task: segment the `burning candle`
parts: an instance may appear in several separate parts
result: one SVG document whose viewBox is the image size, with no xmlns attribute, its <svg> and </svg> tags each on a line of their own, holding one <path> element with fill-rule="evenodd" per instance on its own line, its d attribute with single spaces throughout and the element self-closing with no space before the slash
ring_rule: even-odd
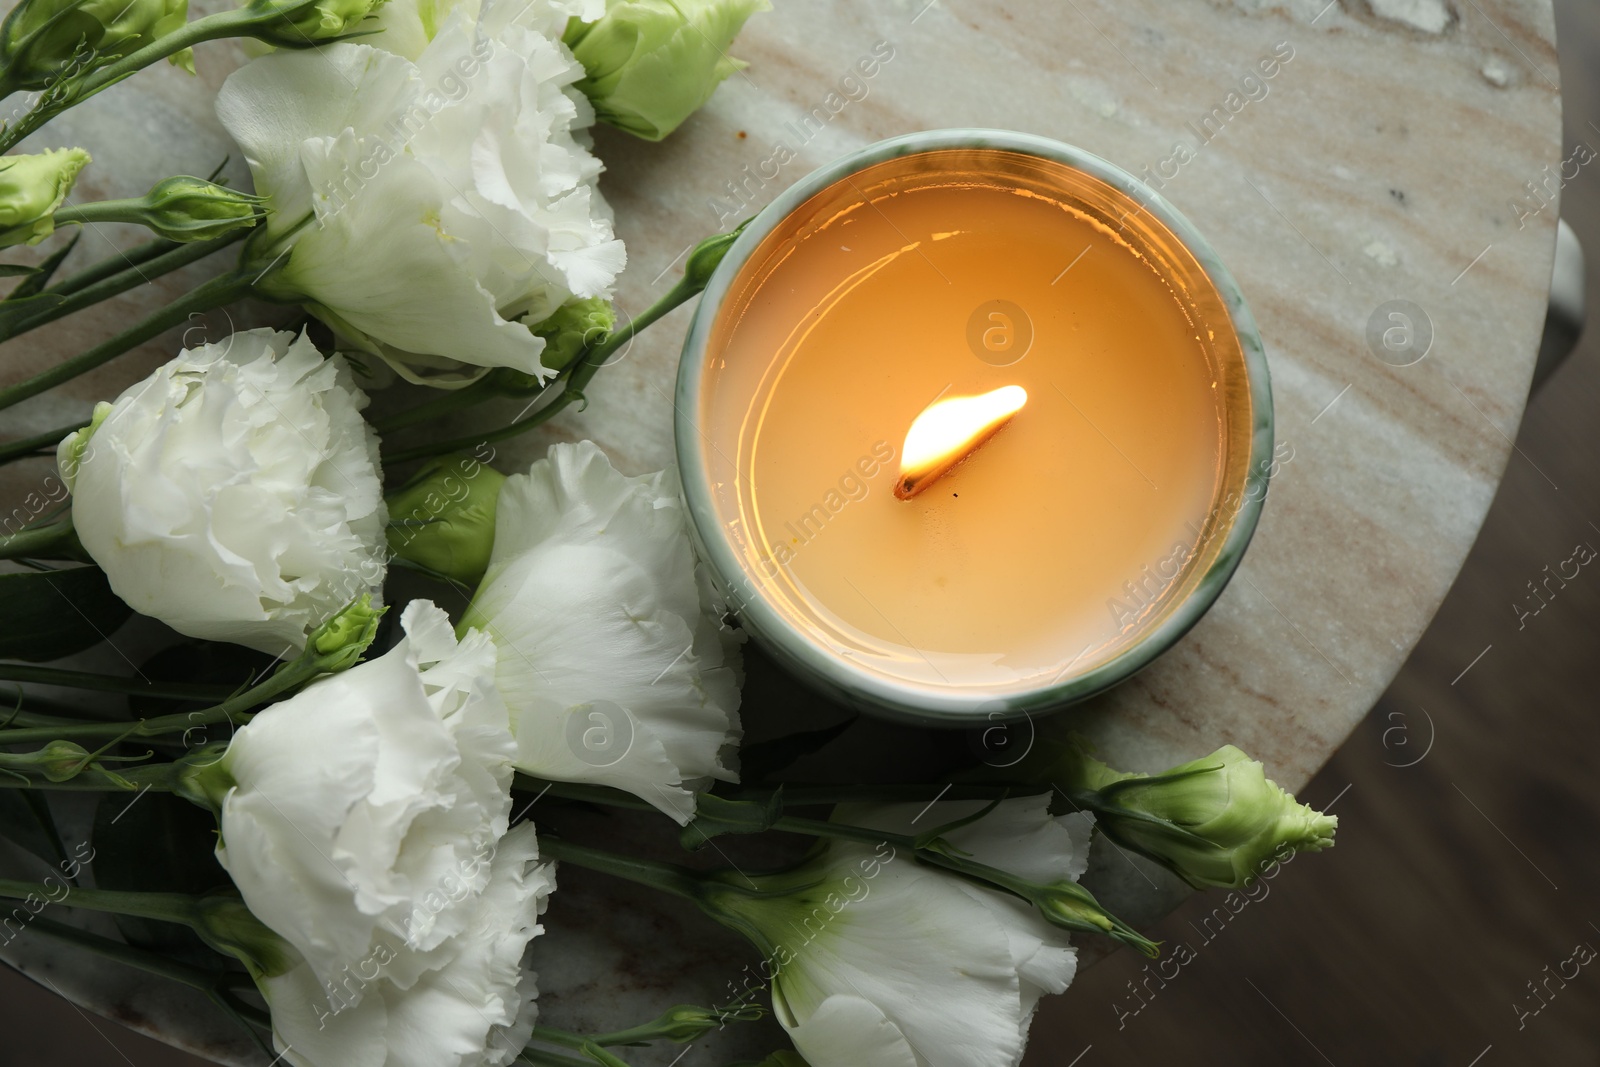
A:
<svg viewBox="0 0 1600 1067">
<path fill-rule="evenodd" d="M 916 417 L 906 437 L 900 460 L 900 473 L 893 490 L 898 499 L 909 500 L 965 459 L 1008 423 L 1013 415 L 1026 403 L 1027 395 L 1023 387 L 1010 385 L 976 397 L 960 397 L 936 401 Z"/>
<path fill-rule="evenodd" d="M 1270 470 L 1271 418 L 1264 354 L 1237 287 L 1190 225 L 1153 192 L 1105 161 L 1053 141 L 989 131 L 945 131 L 885 141 L 807 177 L 759 214 L 719 268 L 696 315 L 680 370 L 677 435 L 687 501 L 703 554 L 742 622 L 783 661 L 821 688 L 860 706 L 930 721 L 977 721 L 1059 706 L 1115 684 L 1175 641 L 1219 594 L 1252 532 Z"/>
</svg>

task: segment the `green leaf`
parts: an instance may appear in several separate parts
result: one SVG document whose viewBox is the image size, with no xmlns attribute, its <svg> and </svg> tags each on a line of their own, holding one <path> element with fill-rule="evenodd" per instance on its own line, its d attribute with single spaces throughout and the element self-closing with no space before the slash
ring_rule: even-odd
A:
<svg viewBox="0 0 1600 1067">
<path fill-rule="evenodd" d="M 9 301 L 33 296 L 41 292 L 48 284 L 58 269 L 75 247 L 82 235 L 81 230 L 63 246 L 54 252 L 35 269 L 31 272 L 31 276 L 21 283 L 5 298 Z"/>
<path fill-rule="evenodd" d="M 94 883 L 101 888 L 142 892 L 177 892 L 197 895 L 232 885 L 213 854 L 217 839 L 216 823 L 210 813 L 173 795 L 151 790 L 141 794 L 106 794 L 97 807 L 92 834 Z M 189 962 L 205 965 L 215 963 L 215 953 L 190 929 L 169 923 L 118 915 L 117 924 L 126 939 L 134 945 L 174 955 Z"/>
<path fill-rule="evenodd" d="M 102 571 L 95 567 L 76 568 L 0 575 L 0 603 L 6 606 L 0 617 L 0 658 L 39 662 L 57 659 L 84 650 L 111 635 L 128 617 L 132 610 L 112 593 Z"/>
<path fill-rule="evenodd" d="M 0 263 L 0 278 L 15 277 L 31 275 L 39 273 L 40 267 L 18 264 Z"/>
</svg>

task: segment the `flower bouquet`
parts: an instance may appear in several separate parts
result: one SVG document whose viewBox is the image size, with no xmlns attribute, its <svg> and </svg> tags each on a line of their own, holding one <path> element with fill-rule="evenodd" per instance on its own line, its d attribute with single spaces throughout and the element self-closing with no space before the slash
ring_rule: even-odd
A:
<svg viewBox="0 0 1600 1067">
<path fill-rule="evenodd" d="M 1055 722 L 1043 722 L 1021 758 L 947 760 L 920 782 L 810 781 L 794 768 L 842 738 L 839 726 L 742 736 L 743 634 L 695 555 L 674 470 L 628 476 L 592 441 L 557 443 L 526 469 L 496 469 L 496 444 L 559 418 L 641 330 L 703 291 L 738 231 L 709 235 L 688 251 L 666 295 L 628 318 L 611 301 L 627 256 L 597 185 L 596 120 L 648 141 L 666 138 L 741 65 L 727 50 L 762 0 L 260 0 L 192 19 L 183 0 L 22 0 L 0 26 L 0 90 L 13 110 L 0 138 L 0 246 L 12 247 L 0 340 L 9 342 L 192 264 L 211 268 L 195 288 L 66 359 L 0 386 L 0 410 L 48 397 L 61 384 L 239 301 L 274 324 L 172 342 L 169 361 L 141 380 L 56 429 L 0 442 L 0 461 L 35 473 L 0 537 L 0 679 L 9 683 L 0 722 L 0 945 L 41 940 L 195 989 L 271 1060 L 310 1067 L 672 1063 L 683 1046 L 743 1027 L 768 1066 L 1000 1067 L 1019 1063 L 1040 997 L 1066 990 L 1077 968 L 1074 934 L 1160 952 L 1079 883 L 1093 841 L 1155 861 L 1195 888 L 1243 889 L 1296 853 L 1330 845 L 1336 821 L 1298 804 L 1234 747 L 1153 775 L 1115 772 Z M 539 1012 L 546 906 L 600 879 L 671 899 L 682 922 L 732 932 L 749 950 L 726 958 L 726 995 L 596 1030 Z M 137 199 L 71 200 L 91 156 L 75 145 L 18 150 L 69 110 L 164 60 L 193 70 L 192 49 L 225 38 L 250 43 L 253 57 L 219 86 L 214 108 L 249 168 L 251 192 L 211 176 L 166 176 Z M 164 648 L 120 672 L 85 670 L 84 654 L 118 645 L 123 626 L 160 632 Z M 81 231 L 142 226 L 150 239 L 84 265 L 72 256 Z M 523 407 L 463 438 L 439 427 L 511 397 Z"/>
</svg>

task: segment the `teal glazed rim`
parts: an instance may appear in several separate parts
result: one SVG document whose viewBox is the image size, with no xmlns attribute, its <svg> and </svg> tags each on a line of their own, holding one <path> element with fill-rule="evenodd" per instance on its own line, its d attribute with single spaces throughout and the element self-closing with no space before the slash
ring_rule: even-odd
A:
<svg viewBox="0 0 1600 1067">
<path fill-rule="evenodd" d="M 990 129 L 946 129 L 907 134 L 868 145 L 818 169 L 785 190 L 751 219 L 710 278 L 686 336 L 676 384 L 675 442 L 691 536 L 715 583 L 742 624 L 777 661 L 815 688 L 845 704 L 873 714 L 922 725 L 970 727 L 1017 719 L 1066 707 L 1100 693 L 1128 679 L 1176 643 L 1211 607 L 1236 571 L 1255 530 L 1270 482 L 1274 429 L 1269 370 L 1259 331 L 1235 280 L 1191 222 L 1158 193 L 1122 168 L 1080 148 L 1032 134 Z M 774 607 L 747 572 L 717 511 L 704 442 L 695 420 L 701 410 L 708 344 L 733 282 L 768 235 L 817 193 L 864 169 L 895 158 L 953 149 L 999 150 L 1063 164 L 1098 179 L 1132 199 L 1176 237 L 1208 277 L 1228 313 L 1242 353 L 1253 418 L 1245 485 L 1260 477 L 1261 493 L 1252 498 L 1249 491 L 1219 534 L 1221 548 L 1187 593 L 1122 651 L 1083 670 L 1030 689 L 965 686 L 940 689 L 896 679 L 854 663 L 816 642 Z"/>
</svg>

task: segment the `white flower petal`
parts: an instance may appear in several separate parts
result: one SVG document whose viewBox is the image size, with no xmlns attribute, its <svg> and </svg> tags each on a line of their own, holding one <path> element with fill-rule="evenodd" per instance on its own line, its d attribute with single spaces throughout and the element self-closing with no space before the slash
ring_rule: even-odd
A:
<svg viewBox="0 0 1600 1067">
<path fill-rule="evenodd" d="M 305 302 L 351 346 L 382 357 L 411 380 L 458 386 L 499 365 L 545 376 L 539 357 L 544 345 L 519 319 L 537 323 L 571 296 L 607 296 L 626 258 L 596 184 L 601 167 L 583 136 L 593 112 L 571 86 L 585 73 L 560 40 L 570 14 L 594 15 L 597 3 L 508 0 L 451 4 L 443 0 L 402 0 L 381 7 L 372 43 L 331 45 L 303 52 L 281 51 L 256 59 L 229 78 L 219 94 L 218 114 L 246 151 L 258 192 L 271 198 L 273 231 L 293 249 L 262 282 L 274 294 Z M 290 228 L 314 211 L 316 222 L 290 232 Z"/>
<path fill-rule="evenodd" d="M 900 1031 L 924 1067 L 1014 1067 L 1022 1055 L 1022 995 L 1007 928 L 1014 916 L 975 899 L 957 879 L 916 867 L 908 855 L 883 867 L 864 898 L 847 904 L 828 921 L 814 908 L 810 925 L 804 919 L 793 925 L 804 931 L 817 930 L 811 941 L 790 937 L 795 963 L 775 980 L 792 1020 L 779 1017 L 812 1067 L 853 1067 L 860 1061 L 823 1059 L 820 1050 L 800 1045 L 795 1033 L 830 996 L 845 992 L 871 1000 Z M 873 854 L 865 846 L 833 844 L 829 862 L 837 869 L 853 868 Z"/>
<path fill-rule="evenodd" d="M 1064 991 L 1075 974 L 1076 956 L 1065 931 L 1048 923 L 1030 905 L 1014 896 L 917 863 L 885 843 L 875 850 L 854 842 L 834 841 L 795 870 L 758 877 L 760 895 L 730 894 L 717 902 L 737 923 L 750 926 L 778 970 L 773 982 L 773 1011 L 811 1067 L 854 1067 L 865 1062 L 922 1067 L 1016 1067 L 1023 1055 L 1029 1026 L 1041 995 Z M 1032 879 L 1055 882 L 1080 866 L 1072 828 L 1049 816 L 1044 796 L 1006 800 L 984 818 L 947 834 L 950 843 L 983 861 Z M 839 805 L 834 820 L 897 834 L 926 831 L 982 809 L 983 804 L 957 800 L 933 805 Z"/>
<path fill-rule="evenodd" d="M 721 621 L 722 607 L 701 588 L 673 475 L 628 478 L 617 472 L 596 445 L 557 445 L 524 476 L 509 477 L 500 492 L 491 565 L 464 623 L 487 631 L 499 649 L 497 678 L 512 712 L 519 768 L 543 777 L 608 784 L 631 791 L 686 824 L 693 814 L 692 789 L 708 778 L 736 780 L 723 755 L 738 740 L 739 662 L 737 639 Z"/>
<path fill-rule="evenodd" d="M 789 1033 L 797 1048 L 805 1054 L 812 1065 L 840 1063 L 869 1064 L 873 1067 L 922 1067 L 902 1032 L 870 1001 L 855 995 L 836 994 L 823 1001 L 804 1023 L 790 1028 Z"/>
<path fill-rule="evenodd" d="M 307 633 L 363 593 L 378 591 L 384 574 L 386 513 L 381 493 L 376 437 L 359 414 L 367 403 L 340 357 L 324 360 L 305 336 L 254 329 L 184 353 L 121 395 L 74 464 L 75 435 L 62 444 L 63 474 L 72 482 L 74 524 L 88 553 L 103 568 L 114 591 L 135 609 L 193 637 L 237 642 L 275 655 L 299 649 Z"/>
<path fill-rule="evenodd" d="M 535 976 L 526 967 L 527 946 L 543 929 L 537 922 L 554 887 L 553 864 L 540 864 L 533 825 L 524 823 L 502 837 L 485 885 L 469 904 L 469 922 L 462 933 L 420 959 L 406 946 L 387 943 L 368 957 L 358 975 L 330 993 L 321 987 L 308 964 L 261 983 L 271 1008 L 276 1046 L 296 1067 L 503 1067 L 526 1045 L 537 1017 Z M 392 980 L 397 970 L 411 975 L 403 985 Z"/>
<path fill-rule="evenodd" d="M 469 634 L 457 645 L 442 610 L 420 600 L 409 605 L 401 620 L 408 637 L 384 656 L 320 680 L 258 715 L 233 738 L 224 761 L 237 784 L 223 799 L 218 855 L 253 913 L 297 949 L 319 980 L 333 987 L 345 981 L 380 944 L 404 944 L 409 952 L 390 969 L 389 979 L 405 988 L 418 979 L 415 968 L 431 966 L 422 956 L 468 931 L 474 898 L 490 877 L 489 862 L 509 820 L 512 744 L 503 703 L 493 683 L 494 649 L 483 635 Z"/>
<path fill-rule="evenodd" d="M 259 192 L 272 197 L 273 214 L 268 216 L 268 228 L 275 234 L 294 226 L 312 209 L 312 185 L 301 166 L 302 146 L 309 141 L 337 136 L 344 131 L 373 131 L 392 115 L 406 111 L 422 89 L 415 68 L 399 59 L 373 49 L 332 46 L 317 49 L 277 51 L 245 65 L 227 79 L 217 94 L 216 107 L 220 119 L 244 153 Z"/>
</svg>

